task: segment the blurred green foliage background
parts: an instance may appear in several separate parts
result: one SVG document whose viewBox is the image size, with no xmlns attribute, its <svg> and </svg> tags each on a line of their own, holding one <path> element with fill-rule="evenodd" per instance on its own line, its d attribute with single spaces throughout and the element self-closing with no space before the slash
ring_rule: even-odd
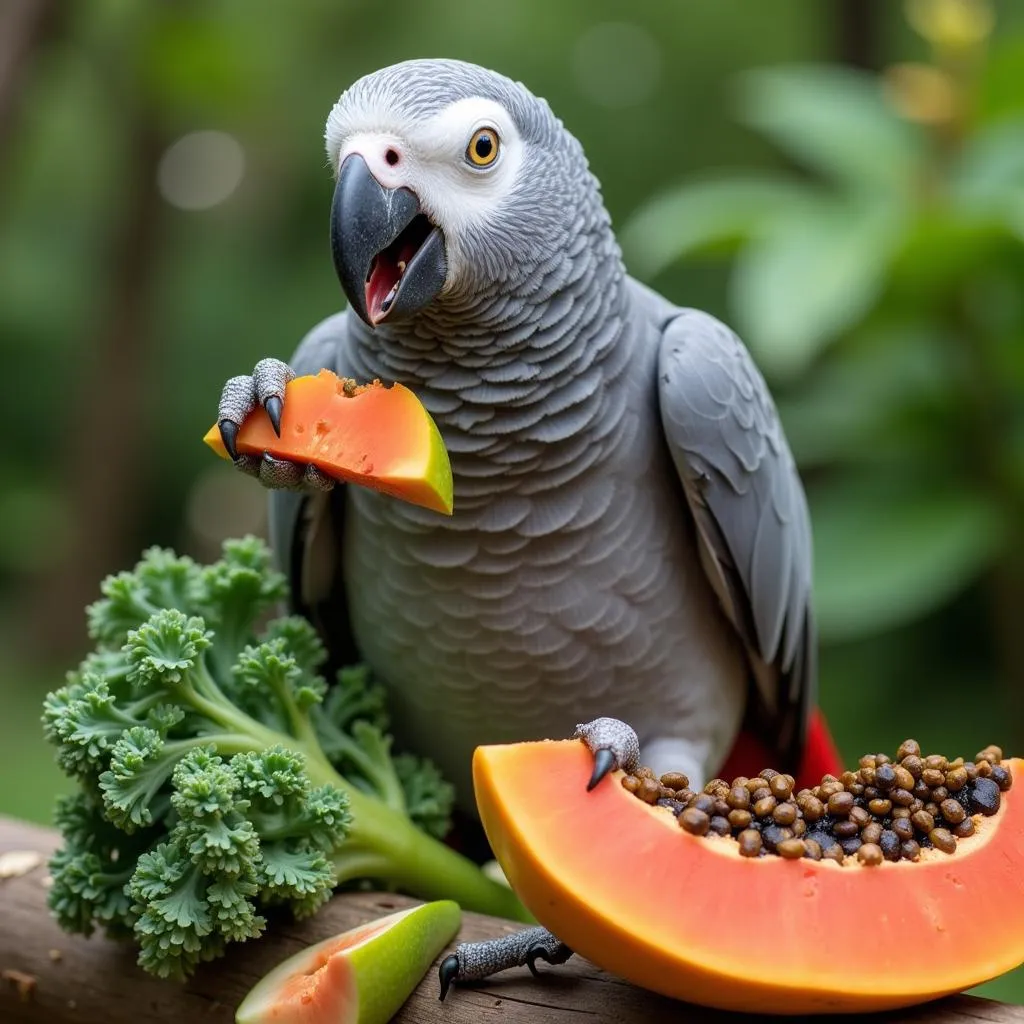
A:
<svg viewBox="0 0 1024 1024">
<path fill-rule="evenodd" d="M 927 749 L 969 755 L 990 741 L 1024 751 L 1024 4 L 986 0 L 772 0 L 692 0 L 624 5 L 607 0 L 338 0 L 169 2 L 8 0 L 0 9 L 0 350 L 6 442 L 0 450 L 0 811 L 45 821 L 61 782 L 37 726 L 40 699 L 87 648 L 83 611 L 105 573 L 126 567 L 152 542 L 212 558 L 222 537 L 264 528 L 260 489 L 213 458 L 200 442 L 224 380 L 268 354 L 286 357 L 306 329 L 341 304 L 327 245 L 331 182 L 321 142 L 325 116 L 342 88 L 364 72 L 413 56 L 454 56 L 486 64 L 522 80 L 548 100 L 584 145 L 603 186 L 631 271 L 683 304 L 706 308 L 738 328 L 770 381 L 808 487 L 816 536 L 816 598 L 822 634 L 821 699 L 847 760 L 915 736 Z M 1024 1003 L 1024 974 L 986 985 L 987 994 Z"/>
</svg>

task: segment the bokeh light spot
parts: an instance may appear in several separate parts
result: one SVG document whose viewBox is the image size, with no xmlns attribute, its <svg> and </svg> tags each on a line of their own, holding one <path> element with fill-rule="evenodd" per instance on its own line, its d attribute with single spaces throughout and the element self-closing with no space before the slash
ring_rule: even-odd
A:
<svg viewBox="0 0 1024 1024">
<path fill-rule="evenodd" d="M 184 210 L 205 210 L 224 202 L 239 186 L 245 172 L 245 155 L 241 144 L 232 136 L 221 131 L 205 130 L 189 133 L 176 140 L 164 153 L 159 163 L 157 175 L 160 192 L 170 204 Z"/>
</svg>

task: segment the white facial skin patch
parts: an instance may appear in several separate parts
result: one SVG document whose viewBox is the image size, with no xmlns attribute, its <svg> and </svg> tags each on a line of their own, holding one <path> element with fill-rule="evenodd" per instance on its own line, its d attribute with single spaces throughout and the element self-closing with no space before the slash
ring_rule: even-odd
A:
<svg viewBox="0 0 1024 1024">
<path fill-rule="evenodd" d="M 417 195 L 424 213 L 444 231 L 449 267 L 449 285 L 458 278 L 463 250 L 461 239 L 474 232 L 486 231 L 491 219 L 514 188 L 523 157 L 524 144 L 510 116 L 500 104 L 490 99 L 471 97 L 453 103 L 428 119 L 400 119 L 384 100 L 359 104 L 337 104 L 330 114 L 325 134 L 329 161 L 336 176 L 346 157 L 359 153 L 378 182 L 387 189 L 407 187 Z M 466 150 L 475 132 L 484 127 L 495 131 L 499 141 L 499 154 L 492 164 L 480 168 L 469 161 Z"/>
</svg>

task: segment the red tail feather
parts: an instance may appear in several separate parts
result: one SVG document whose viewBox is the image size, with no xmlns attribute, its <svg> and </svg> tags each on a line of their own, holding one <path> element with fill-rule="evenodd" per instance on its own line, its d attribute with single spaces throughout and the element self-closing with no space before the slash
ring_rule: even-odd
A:
<svg viewBox="0 0 1024 1024">
<path fill-rule="evenodd" d="M 820 711 L 816 709 L 811 718 L 802 762 L 796 780 L 798 788 L 811 787 L 820 782 L 822 776 L 826 774 L 840 775 L 844 767 L 827 725 Z M 749 732 L 744 731 L 739 736 L 720 774 L 723 778 L 731 779 L 737 776 L 754 776 L 767 767 L 771 767 L 774 757 L 767 747 Z"/>
</svg>

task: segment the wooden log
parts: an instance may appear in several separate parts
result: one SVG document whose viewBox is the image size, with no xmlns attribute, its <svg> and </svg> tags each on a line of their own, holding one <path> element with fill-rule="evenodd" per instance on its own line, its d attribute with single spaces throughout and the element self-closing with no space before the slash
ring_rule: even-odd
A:
<svg viewBox="0 0 1024 1024">
<path fill-rule="evenodd" d="M 184 985 L 152 979 L 135 965 L 132 948 L 96 936 L 86 939 L 62 933 L 46 909 L 47 870 L 44 863 L 59 841 L 52 830 L 0 818 L 0 1022 L 15 1024 L 230 1024 L 241 997 L 268 969 L 303 946 L 414 902 L 404 897 L 379 892 L 337 895 L 312 921 L 275 927 L 262 940 L 236 945 L 226 958 L 204 966 Z M 535 981 L 524 968 L 509 971 L 476 985 L 454 988 L 444 1003 L 439 1002 L 436 970 L 430 971 L 394 1020 L 399 1024 L 569 1024 L 579 1022 L 726 1024 L 740 1017 L 672 1001 L 622 982 L 574 956 L 565 966 L 543 970 L 543 978 Z M 929 1022 L 935 1024 L 1024 1023 L 1024 1008 L 961 995 L 902 1011 L 865 1017 L 874 1024 Z M 478 914 L 466 913 L 459 941 L 492 937 L 520 926 Z"/>
</svg>

